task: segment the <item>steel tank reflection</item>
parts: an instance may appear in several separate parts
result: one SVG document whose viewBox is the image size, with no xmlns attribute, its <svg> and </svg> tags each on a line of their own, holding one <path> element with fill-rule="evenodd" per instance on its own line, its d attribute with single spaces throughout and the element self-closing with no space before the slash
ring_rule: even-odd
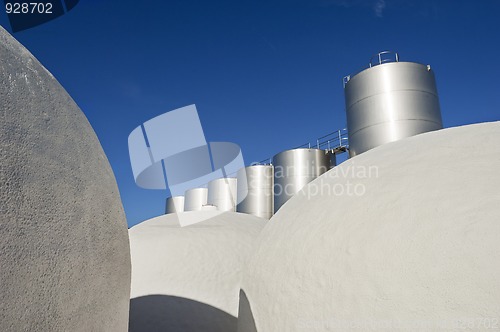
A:
<svg viewBox="0 0 500 332">
<path fill-rule="evenodd" d="M 348 76 L 344 79 L 344 85 L 350 156 L 355 156 L 380 145 L 425 132 L 442 129 L 442 119 L 434 73 L 429 66 L 411 62 L 399 62 L 399 56 L 395 53 L 386 51 L 377 54 L 375 64 L 371 59 L 369 68 L 352 77 Z"/>
<path fill-rule="evenodd" d="M 184 203 L 185 197 L 183 196 L 172 196 L 174 197 L 169 197 L 166 199 L 166 203 L 165 214 L 176 213 L 183 212 L 184 210 Z"/>
<path fill-rule="evenodd" d="M 274 197 L 273 192 L 274 178 L 273 165 L 254 165 L 240 169 L 237 174 L 237 197 L 240 202 L 237 206 L 237 211 L 243 213 L 254 215 L 261 218 L 270 219 L 274 212 Z"/>
<path fill-rule="evenodd" d="M 185 192 L 184 211 L 201 211 L 203 206 L 207 205 L 208 193 L 208 188 L 193 188 Z"/>
<path fill-rule="evenodd" d="M 307 184 L 334 166 L 335 158 L 331 159 L 331 154 L 324 150 L 316 149 L 301 148 L 284 151 L 278 154 L 273 157 L 274 175 L 274 212 L 278 211 L 284 203 L 297 193 Z"/>
<path fill-rule="evenodd" d="M 237 187 L 237 178 L 221 178 L 219 179 L 213 180 L 208 183 L 208 204 L 216 206 L 218 211 L 236 211 Z"/>
</svg>

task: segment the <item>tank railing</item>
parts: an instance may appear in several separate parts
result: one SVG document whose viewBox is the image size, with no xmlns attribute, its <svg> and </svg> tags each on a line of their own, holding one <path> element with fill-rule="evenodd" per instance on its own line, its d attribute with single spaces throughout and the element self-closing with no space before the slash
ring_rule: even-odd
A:
<svg viewBox="0 0 500 332">
<path fill-rule="evenodd" d="M 261 160 L 262 161 L 252 163 L 251 166 L 262 165 L 272 165 L 272 158 L 268 158 Z"/>
<path fill-rule="evenodd" d="M 311 143 L 305 143 L 299 146 L 297 146 L 291 149 L 307 148 L 311 149 L 309 148 L 311 148 Z"/>
<path fill-rule="evenodd" d="M 348 148 L 348 136 L 347 129 L 345 128 L 330 133 L 326 135 L 322 136 L 317 139 L 315 144 L 311 144 L 310 142 L 297 146 L 291 149 L 295 149 L 306 148 L 311 149 L 312 146 L 317 149 L 322 149 L 327 150 L 333 153 L 339 153 L 346 152 Z M 255 163 L 250 164 L 252 165 L 272 165 L 272 158 L 267 158 Z"/>
<path fill-rule="evenodd" d="M 344 77 L 343 80 L 343 86 L 345 89 L 345 85 L 350 81 L 351 77 L 351 75 L 348 75 Z"/>
<path fill-rule="evenodd" d="M 317 139 L 316 147 L 319 149 L 325 149 L 332 152 L 337 153 L 345 152 L 347 149 L 348 143 L 347 145 L 348 137 L 346 129 L 342 129 L 337 131 L 321 137 Z"/>
<path fill-rule="evenodd" d="M 316 139 L 316 143 L 314 145 L 315 148 L 320 149 L 326 147 L 330 150 L 337 148 L 338 147 L 345 146 L 347 145 L 343 143 L 347 140 L 347 129 L 343 128 L 345 129 L 338 130 L 325 135 L 320 137 Z M 302 148 L 311 148 L 312 144 L 309 142 L 296 147 L 293 149 Z"/>
<path fill-rule="evenodd" d="M 389 51 L 384 51 L 374 55 L 370 58 L 369 67 L 370 68 L 374 66 L 382 64 L 388 62 L 399 62 L 399 55 L 397 52 Z M 366 69 L 367 68 L 362 68 L 358 70 L 353 72 L 349 75 L 343 77 L 343 87 L 345 88 L 347 84 L 351 79 L 351 78 L 355 76 Z M 384 58 L 381 56 L 386 54 L 394 54 L 394 61 L 390 58 Z M 373 64 L 373 60 L 374 58 L 378 60 L 378 63 Z"/>
<path fill-rule="evenodd" d="M 395 52 L 387 50 L 388 51 L 383 51 L 378 53 L 378 54 L 373 55 L 370 59 L 369 65 L 370 69 L 373 66 L 379 65 L 388 62 L 399 62 L 399 56 L 397 52 Z M 391 55 L 391 57 L 387 58 L 382 57 L 385 55 Z M 373 64 L 375 63 L 373 61 L 374 59 L 378 60 L 378 63 Z"/>
</svg>

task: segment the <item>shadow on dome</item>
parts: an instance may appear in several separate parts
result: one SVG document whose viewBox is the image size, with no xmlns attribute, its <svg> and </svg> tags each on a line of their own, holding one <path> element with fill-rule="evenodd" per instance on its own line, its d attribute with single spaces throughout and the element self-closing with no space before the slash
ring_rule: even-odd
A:
<svg viewBox="0 0 500 332">
<path fill-rule="evenodd" d="M 164 295 L 150 295 L 131 299 L 130 304 L 129 332 L 142 332 L 165 331 L 178 332 L 195 331 L 218 332 L 223 331 L 232 332 L 237 330 L 237 318 L 221 310 L 206 304 L 192 300 L 180 297 Z"/>
<path fill-rule="evenodd" d="M 256 326 L 250 304 L 246 295 L 244 291 L 240 289 L 239 311 L 238 320 L 238 332 L 257 332 Z"/>
</svg>

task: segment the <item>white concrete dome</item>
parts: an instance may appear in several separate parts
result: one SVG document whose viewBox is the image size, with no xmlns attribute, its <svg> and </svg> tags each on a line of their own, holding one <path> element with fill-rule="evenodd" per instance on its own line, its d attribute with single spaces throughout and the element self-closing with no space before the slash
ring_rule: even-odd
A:
<svg viewBox="0 0 500 332">
<path fill-rule="evenodd" d="M 0 331 L 127 331 L 130 284 L 130 259 L 126 221 L 118 190 L 112 170 L 95 134 L 82 112 L 53 76 L 19 43 L 0 27 Z"/>
<path fill-rule="evenodd" d="M 180 228 L 177 214 L 165 215 L 148 220 L 129 229 L 132 264 L 131 307 L 130 316 L 130 331 L 215 331 L 236 331 L 237 324 L 238 302 L 242 269 L 253 248 L 255 240 L 267 221 L 254 216 L 231 212 L 209 211 L 183 212 L 183 218 L 190 215 L 198 217 L 203 216 L 207 220 Z"/>
<path fill-rule="evenodd" d="M 465 328 L 484 330 L 500 325 L 500 121 L 454 128 L 423 134 L 381 146 L 348 160 L 309 184 L 304 190 L 285 204 L 261 232 L 255 251 L 244 271 L 240 309 L 239 331 L 344 331 L 354 329 L 362 331 L 377 330 L 457 330 Z"/>
</svg>

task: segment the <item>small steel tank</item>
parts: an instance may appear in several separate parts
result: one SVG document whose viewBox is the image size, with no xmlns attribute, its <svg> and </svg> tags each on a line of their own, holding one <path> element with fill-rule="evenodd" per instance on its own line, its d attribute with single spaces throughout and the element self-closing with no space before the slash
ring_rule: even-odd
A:
<svg viewBox="0 0 500 332">
<path fill-rule="evenodd" d="M 442 129 L 442 119 L 434 73 L 429 66 L 411 62 L 399 62 L 399 54 L 389 51 L 384 51 L 374 56 L 370 61 L 369 68 L 352 77 L 348 76 L 344 78 L 344 85 L 350 157 L 355 156 L 380 145 L 407 137 L 434 130 Z"/>
<path fill-rule="evenodd" d="M 207 205 L 208 193 L 208 188 L 196 188 L 185 191 L 184 211 L 201 211 L 203 206 Z"/>
<path fill-rule="evenodd" d="M 183 212 L 184 210 L 184 200 L 185 200 L 184 196 L 174 196 L 172 197 L 168 197 L 166 201 L 165 215 L 166 214 Z"/>
<path fill-rule="evenodd" d="M 213 180 L 208 183 L 208 204 L 216 206 L 218 211 L 236 211 L 237 187 L 237 178 L 221 178 L 219 179 Z"/>
<path fill-rule="evenodd" d="M 240 202 L 237 206 L 237 211 L 243 213 L 254 215 L 261 218 L 270 219 L 274 212 L 274 197 L 273 193 L 274 179 L 273 165 L 254 165 L 240 169 L 237 174 L 237 197 Z M 244 199 L 239 198 L 244 197 Z"/>
<path fill-rule="evenodd" d="M 303 188 L 307 184 L 336 165 L 330 163 L 334 162 L 335 158 L 332 159 L 331 154 L 324 150 L 318 149 L 301 148 L 284 151 L 272 157 L 274 169 L 274 210 L 276 213 L 284 203 Z"/>
</svg>

